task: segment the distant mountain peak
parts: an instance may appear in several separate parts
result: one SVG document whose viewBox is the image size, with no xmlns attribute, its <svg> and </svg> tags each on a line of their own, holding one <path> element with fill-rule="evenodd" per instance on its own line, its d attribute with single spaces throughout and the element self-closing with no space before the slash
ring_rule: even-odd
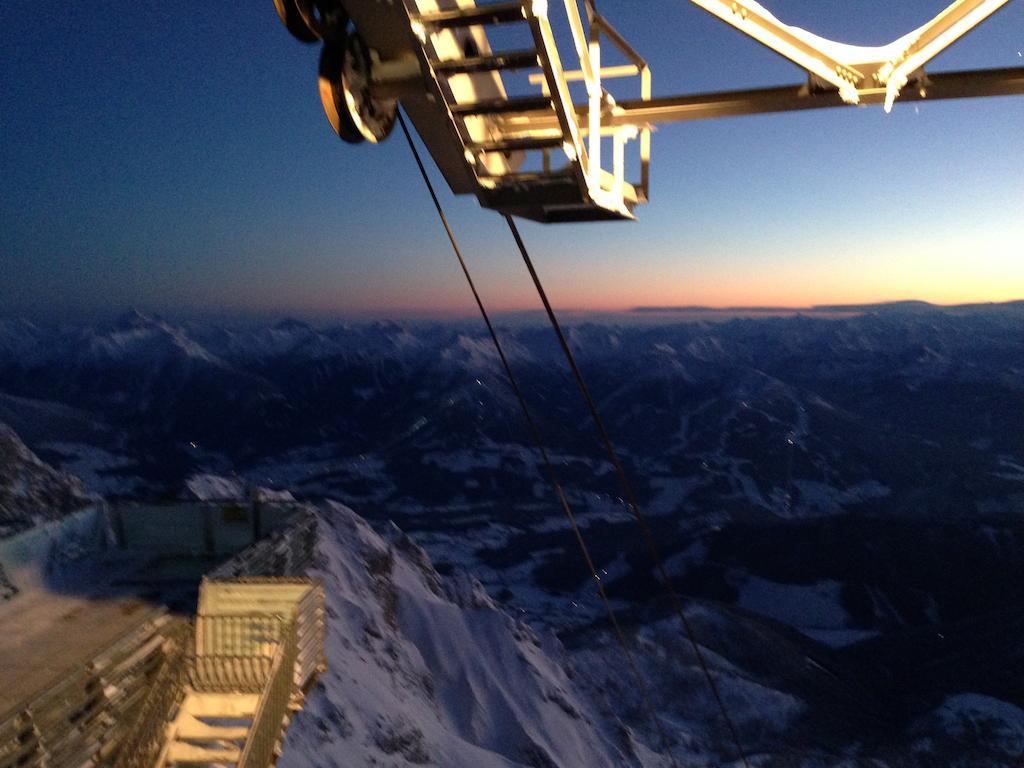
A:
<svg viewBox="0 0 1024 768">
<path fill-rule="evenodd" d="M 811 311 L 826 312 L 856 312 L 860 313 L 879 312 L 894 312 L 941 311 L 944 307 L 924 301 L 908 299 L 874 303 L 856 304 L 815 305 Z"/>
<path fill-rule="evenodd" d="M 160 319 L 146 314 L 133 307 L 116 317 L 112 325 L 115 330 L 133 330 L 150 327 L 160 324 Z"/>
<path fill-rule="evenodd" d="M 170 322 L 158 315 L 144 313 L 133 307 L 114 320 L 112 324 L 85 330 L 94 349 L 112 357 L 121 358 L 136 356 L 144 349 L 148 349 L 150 354 L 160 356 L 171 350 L 186 357 L 222 367 L 222 361 L 189 336 L 185 328 Z"/>
<path fill-rule="evenodd" d="M 10 427 L 0 421 L 0 529 L 9 524 L 22 524 L 31 521 L 57 518 L 85 505 L 93 500 L 77 477 L 56 469 L 39 459 Z"/>
<path fill-rule="evenodd" d="M 283 331 L 301 331 L 312 330 L 312 326 L 305 322 L 296 318 L 290 317 L 285 317 L 273 324 L 272 329 Z"/>
</svg>

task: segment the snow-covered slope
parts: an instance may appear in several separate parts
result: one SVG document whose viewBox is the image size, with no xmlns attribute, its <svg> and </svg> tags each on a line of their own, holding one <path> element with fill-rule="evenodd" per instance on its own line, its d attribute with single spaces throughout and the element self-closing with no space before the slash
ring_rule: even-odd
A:
<svg viewBox="0 0 1024 768">
<path fill-rule="evenodd" d="M 213 366 L 223 366 L 222 361 L 188 336 L 184 329 L 156 316 L 150 317 L 133 309 L 118 318 L 111 326 L 95 330 L 89 329 L 82 334 L 76 346 L 82 359 L 96 361 L 114 361 L 129 360 L 135 363 L 141 360 L 157 361 L 162 362 L 172 358 L 186 359 Z"/>
<path fill-rule="evenodd" d="M 552 637 L 543 637 L 501 611 L 476 582 L 464 576 L 440 577 L 423 551 L 395 528 L 387 541 L 347 507 L 332 503 L 323 507 L 317 575 L 325 581 L 328 618 L 327 653 L 329 668 L 290 727 L 280 765 L 284 768 L 433 765 L 461 768 L 661 766 L 667 764 L 632 740 L 627 730 L 610 725 L 575 684 L 561 645 Z"/>
<path fill-rule="evenodd" d="M 319 509 L 319 540 L 314 574 L 324 581 L 327 604 L 327 669 L 288 730 L 281 768 L 436 765 L 450 768 L 577 767 L 665 768 L 671 764 L 616 643 L 598 626 L 563 642 L 509 615 L 487 595 L 479 583 L 457 568 L 440 576 L 423 550 L 393 525 L 382 535 L 346 506 L 327 501 Z M 845 668 L 840 655 L 779 624 L 714 603 L 690 601 L 686 610 L 751 765 L 769 768 L 927 767 L 945 765 L 959 755 L 961 768 L 1017 768 L 1007 757 L 1021 743 L 1020 710 L 1008 702 L 981 695 L 955 695 L 908 726 L 880 719 L 877 699 L 857 672 Z M 652 614 L 626 629 L 639 668 L 679 766 L 723 765 L 737 768 L 742 764 L 698 666 L 673 617 L 655 618 Z"/>
<path fill-rule="evenodd" d="M 0 423 L 0 528 L 28 524 L 36 521 L 59 518 L 71 511 L 84 505 L 91 500 L 79 479 L 68 473 L 57 470 L 39 459 L 6 424 Z"/>
<path fill-rule="evenodd" d="M 201 501 L 233 501 L 246 498 L 245 483 L 237 478 L 230 478 L 207 473 L 200 473 L 190 476 L 185 483 L 184 496 Z"/>
<path fill-rule="evenodd" d="M 963 693 L 946 697 L 940 706 L 916 723 L 914 728 L 920 736 L 914 743 L 915 756 L 921 765 L 945 765 L 951 768 L 984 768 L 1007 765 L 1017 766 L 1024 765 L 1024 710 L 1005 701 L 974 693 Z M 971 756 L 965 756 L 967 746 L 971 747 Z"/>
<path fill-rule="evenodd" d="M 290 491 L 272 489 L 251 485 L 237 477 L 228 477 L 207 473 L 198 473 L 189 477 L 185 482 L 182 497 L 190 500 L 205 501 L 235 501 L 252 498 L 261 502 L 294 502 L 295 498 Z"/>
</svg>

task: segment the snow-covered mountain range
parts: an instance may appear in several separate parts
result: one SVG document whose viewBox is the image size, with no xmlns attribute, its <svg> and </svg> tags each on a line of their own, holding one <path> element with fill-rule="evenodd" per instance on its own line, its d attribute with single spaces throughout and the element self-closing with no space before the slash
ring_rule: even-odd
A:
<svg viewBox="0 0 1024 768">
<path fill-rule="evenodd" d="M 1017 642 L 1024 620 L 1024 304 L 946 309 L 914 304 L 840 312 L 830 319 L 801 316 L 669 323 L 573 324 L 569 334 L 699 636 L 724 680 L 747 746 L 773 764 L 812 744 L 827 765 L 862 764 L 945 766 L 969 733 L 963 766 L 1011 765 L 1015 709 L 1024 705 L 1024 646 Z M 317 327 L 291 319 L 260 328 L 172 322 L 133 312 L 108 324 L 47 327 L 20 320 L 0 320 L 0 415 L 42 459 L 82 477 L 88 487 L 114 497 L 178 496 L 189 478 L 205 493 L 227 476 L 238 487 L 262 486 L 346 503 L 384 532 L 392 519 L 426 550 L 441 576 L 471 571 L 500 608 L 541 633 L 555 632 L 575 670 L 580 711 L 613 713 L 654 753 L 658 742 L 639 714 L 635 693 L 605 674 L 615 650 L 566 522 L 552 498 L 486 335 L 471 325 L 377 324 Z M 727 740 L 668 610 L 650 561 L 547 328 L 519 323 L 500 329 L 600 572 L 656 686 L 659 705 L 676 726 L 679 755 L 730 757 Z M 465 727 L 447 714 L 420 740 L 445 759 L 462 760 L 441 734 L 464 738 Z M 395 634 L 410 669 L 418 669 L 419 642 Z M 625 750 L 614 729 L 601 731 L 615 749 Z M 503 746 L 494 760 L 518 759 Z M 380 730 L 367 720 L 364 735 Z"/>
<path fill-rule="evenodd" d="M 799 317 L 651 326 L 574 325 L 569 334 L 650 507 L 706 520 L 725 507 L 748 514 L 804 518 L 875 505 L 906 511 L 942 505 L 949 511 L 997 505 L 1017 488 L 1024 471 L 1020 381 L 1023 308 L 1013 304 L 959 311 L 912 307 L 834 320 Z M 367 497 L 387 492 L 389 484 L 408 499 L 424 498 L 422 474 L 397 465 L 393 456 L 409 446 L 450 467 L 489 448 L 488 461 L 517 461 L 518 446 L 529 445 L 486 335 L 468 327 L 388 324 L 316 328 L 292 319 L 246 331 L 205 324 L 177 324 L 132 312 L 107 325 L 45 328 L 20 320 L 0 320 L 0 413 L 41 455 L 81 474 L 96 489 L 117 495 L 174 487 L 196 470 L 263 474 L 266 481 L 351 498 L 358 483 L 347 464 L 368 456 L 391 465 Z M 528 326 L 502 330 L 506 346 L 554 448 L 585 463 L 600 458 L 547 329 Z M 444 502 L 460 491 L 465 479 L 438 473 Z"/>
<path fill-rule="evenodd" d="M 377 531 L 347 507 L 328 501 L 317 510 L 320 532 L 315 573 L 327 587 L 327 671 L 290 728 L 281 762 L 284 767 L 444 765 L 453 768 L 541 768 L 587 766 L 662 768 L 669 766 L 741 766 L 692 654 L 670 619 L 641 622 L 629 630 L 629 642 L 669 740 L 662 743 L 631 677 L 625 655 L 606 632 L 595 631 L 568 643 L 511 615 L 462 570 L 440 575 L 425 551 L 393 524 Z M 834 658 L 797 634 L 710 602 L 690 605 L 686 615 L 707 641 L 704 651 L 752 765 L 803 768 L 862 766 L 889 768 L 914 765 L 971 768 L 1011 766 L 1024 748 L 1024 709 L 994 697 L 969 692 L 945 696 L 897 732 L 885 723 L 873 691 Z"/>
</svg>

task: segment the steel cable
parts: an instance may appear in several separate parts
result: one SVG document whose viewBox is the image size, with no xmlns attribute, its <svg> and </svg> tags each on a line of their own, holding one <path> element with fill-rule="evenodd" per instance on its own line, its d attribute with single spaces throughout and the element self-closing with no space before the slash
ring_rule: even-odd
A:
<svg viewBox="0 0 1024 768">
<path fill-rule="evenodd" d="M 737 753 L 745 768 L 750 768 L 750 764 L 739 738 L 738 731 L 729 713 L 692 628 L 670 579 L 647 521 L 638 504 L 635 494 L 593 398 L 586 383 L 513 218 L 509 215 L 504 216 L 529 273 L 568 363 L 625 495 L 628 505 L 642 532 L 643 538 L 670 600 L 672 606 L 679 619 L 692 650 L 729 732 Z"/>
<path fill-rule="evenodd" d="M 459 246 L 403 116 L 399 110 L 398 120 L 460 266 L 498 355 L 506 377 L 520 408 L 532 439 L 545 467 L 548 478 L 568 521 L 607 614 L 617 640 L 622 648 L 641 697 L 662 742 L 664 750 L 675 768 L 679 768 L 662 722 L 653 704 L 650 693 L 637 664 L 594 563 L 562 485 L 558 477 L 539 430 L 512 369 Z"/>
</svg>

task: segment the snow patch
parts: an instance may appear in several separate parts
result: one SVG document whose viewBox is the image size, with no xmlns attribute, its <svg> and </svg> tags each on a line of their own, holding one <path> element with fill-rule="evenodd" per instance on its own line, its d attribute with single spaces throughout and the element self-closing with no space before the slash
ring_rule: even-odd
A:
<svg viewBox="0 0 1024 768">
<path fill-rule="evenodd" d="M 243 482 L 236 478 L 229 478 L 211 474 L 197 474 L 188 478 L 185 483 L 187 494 L 196 500 L 205 501 L 237 501 L 245 498 L 246 494 Z"/>
</svg>

